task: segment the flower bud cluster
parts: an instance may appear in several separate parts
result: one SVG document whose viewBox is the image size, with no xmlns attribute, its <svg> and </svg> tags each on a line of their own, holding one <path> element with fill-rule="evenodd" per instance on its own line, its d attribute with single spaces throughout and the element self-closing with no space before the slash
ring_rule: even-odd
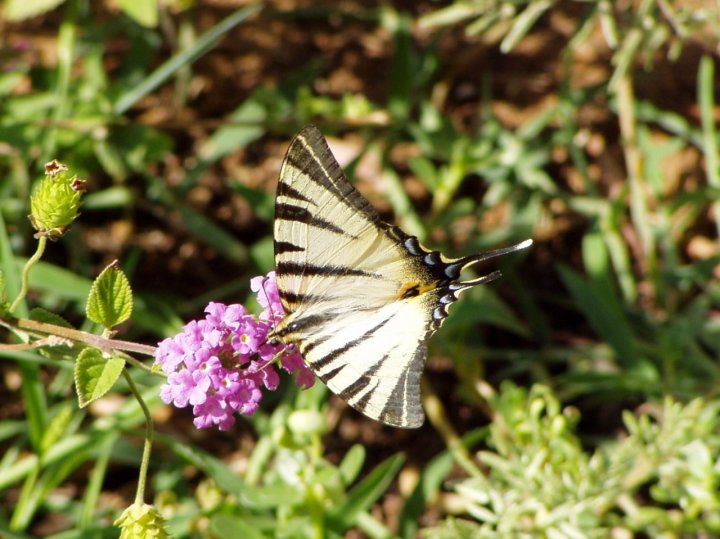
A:
<svg viewBox="0 0 720 539">
<path fill-rule="evenodd" d="M 205 309 L 206 317 L 186 324 L 181 333 L 160 343 L 155 355 L 156 362 L 168 376 L 167 382 L 161 389 L 161 400 L 181 408 L 189 405 L 193 407 L 194 423 L 197 428 L 205 428 L 217 425 L 220 430 L 228 430 L 235 422 L 235 414 L 252 415 L 257 409 L 262 398 L 262 389 L 275 390 L 280 382 L 275 366 L 276 359 L 284 370 L 297 373 L 297 384 L 308 388 L 314 384 L 314 376 L 295 349 L 279 343 L 268 342 L 268 334 L 277 322 L 284 317 L 274 273 L 254 278 L 251 282 L 251 289 L 258 294 L 258 302 L 264 309 L 259 317 L 252 316 L 242 304 L 226 305 L 212 301 Z"/>
</svg>

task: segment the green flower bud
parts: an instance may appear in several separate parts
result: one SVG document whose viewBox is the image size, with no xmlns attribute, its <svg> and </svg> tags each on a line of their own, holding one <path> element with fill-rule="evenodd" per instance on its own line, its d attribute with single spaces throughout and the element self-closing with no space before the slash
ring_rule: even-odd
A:
<svg viewBox="0 0 720 539">
<path fill-rule="evenodd" d="M 170 537 L 165 528 L 165 521 L 158 511 L 154 506 L 146 504 L 133 504 L 126 509 L 122 515 L 113 523 L 121 528 L 120 539 L 165 539 Z"/>
<path fill-rule="evenodd" d="M 45 236 L 52 240 L 60 238 L 79 215 L 78 210 L 81 203 L 81 198 L 86 189 L 86 182 L 68 173 L 67 166 L 54 160 L 45 165 L 45 176 L 39 183 L 30 200 L 31 212 L 30 219 L 37 232 L 34 237 Z"/>
</svg>

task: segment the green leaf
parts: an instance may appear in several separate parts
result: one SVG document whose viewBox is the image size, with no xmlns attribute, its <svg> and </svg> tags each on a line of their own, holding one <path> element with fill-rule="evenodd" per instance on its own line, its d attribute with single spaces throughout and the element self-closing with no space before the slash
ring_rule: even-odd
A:
<svg viewBox="0 0 720 539">
<path fill-rule="evenodd" d="M 253 209 L 255 215 L 268 222 L 272 222 L 274 215 L 274 196 L 265 191 L 251 188 L 244 185 L 238 182 L 229 183 L 228 187 L 248 202 Z"/>
<path fill-rule="evenodd" d="M 438 527 L 428 528 L 422 531 L 424 539 L 474 539 L 478 537 L 488 537 L 489 535 L 482 533 L 483 529 L 478 523 L 471 521 L 460 519 L 456 519 L 451 517 L 439 523 Z"/>
<path fill-rule="evenodd" d="M 201 449 L 179 441 L 175 438 L 171 436 L 167 436 L 157 433 L 156 439 L 173 450 L 177 455 L 199 469 L 217 483 L 218 487 L 228 493 L 238 497 L 243 496 L 246 491 L 247 485 L 236 473 L 223 462 Z"/>
<path fill-rule="evenodd" d="M 414 73 L 417 68 L 417 57 L 413 54 L 412 37 L 412 19 L 407 15 L 386 10 L 384 24 L 393 34 L 394 42 L 394 52 L 390 68 L 389 85 L 390 93 L 387 106 L 393 117 L 400 120 L 408 117 L 413 99 L 413 91 Z"/>
<path fill-rule="evenodd" d="M 82 350 L 74 346 L 69 342 L 62 342 L 53 346 L 47 345 L 37 349 L 41 355 L 55 361 L 75 361 L 79 352 Z M 55 325 L 66 328 L 74 328 L 70 323 L 59 315 L 38 307 L 31 310 L 29 316 L 31 320 Z"/>
<path fill-rule="evenodd" d="M 41 444 L 42 454 L 44 454 L 68 433 L 68 427 L 73 417 L 74 408 L 70 405 L 69 400 L 60 405 L 59 409 L 48 423 L 41 440 Z"/>
<path fill-rule="evenodd" d="M 449 451 L 445 451 L 433 459 L 424 467 L 418 483 L 412 493 L 407 499 L 400 513 L 399 528 L 401 537 L 416 537 L 421 515 L 430 499 L 436 495 L 451 469 L 454 463 L 453 454 Z"/>
<path fill-rule="evenodd" d="M 224 514 L 218 514 L 211 517 L 210 522 L 210 531 L 217 537 L 242 537 L 248 539 L 265 539 L 267 536 L 260 532 L 255 524 L 251 522 L 247 522 L 245 518 L 232 516 Z"/>
<path fill-rule="evenodd" d="M 240 498 L 244 506 L 260 509 L 270 509 L 287 505 L 301 504 L 305 496 L 304 492 L 294 485 L 282 484 L 273 484 L 262 486 L 250 486 L 246 485 L 245 489 Z"/>
<path fill-rule="evenodd" d="M 3 289 L 8 298 L 16 297 L 21 287 L 20 282 L 20 277 L 22 270 L 22 265 L 15 258 L 12 250 L 10 240 L 3 216 L 3 212 L 0 212 L 0 271 L 2 271 Z M 24 306 L 20 305 L 20 311 L 16 311 L 16 315 L 20 316 L 25 313 Z"/>
<path fill-rule="evenodd" d="M 201 159 L 208 163 L 212 163 L 238 149 L 243 148 L 260 138 L 265 132 L 263 124 L 267 117 L 267 113 L 263 105 L 255 100 L 249 99 L 239 106 L 227 119 L 227 124 L 217 129 L 200 148 L 198 153 Z"/>
<path fill-rule="evenodd" d="M 451 307 L 451 315 L 443 326 L 441 333 L 441 340 L 451 342 L 481 324 L 493 325 L 513 332 L 520 336 L 529 337 L 530 332 L 526 325 L 517 317 L 506 303 L 489 287 L 479 287 Z"/>
<path fill-rule="evenodd" d="M 360 444 L 354 444 L 348 451 L 339 465 L 339 469 L 345 484 L 348 485 L 356 479 L 361 470 L 366 458 L 366 452 L 364 447 Z"/>
<path fill-rule="evenodd" d="M 5 284 L 4 272 L 0 268 L 0 318 L 6 318 L 10 316 L 10 304 L 7 298 L 7 292 Z"/>
<path fill-rule="evenodd" d="M 505 54 L 509 53 L 522 38 L 525 37 L 540 17 L 552 7 L 553 3 L 549 0 L 539 0 L 531 3 L 518 15 L 514 19 L 512 26 L 503 40 L 500 46 L 500 50 Z"/>
<path fill-rule="evenodd" d="M 139 24 L 148 28 L 155 28 L 158 24 L 158 11 L 157 0 L 146 0 L 138 2 L 137 0 L 118 0 L 118 4 L 125 13 Z"/>
<path fill-rule="evenodd" d="M 627 318 L 614 294 L 608 294 L 607 288 L 587 281 L 566 265 L 558 264 L 558 268 L 561 278 L 573 297 L 576 307 L 583 313 L 597 333 L 615 350 L 619 363 L 629 367 L 637 364 L 637 352 L 634 337 Z"/>
<path fill-rule="evenodd" d="M 191 47 L 183 50 L 166 61 L 140 83 L 133 86 L 116 100 L 113 108 L 115 114 L 122 115 L 143 97 L 151 92 L 170 78 L 180 69 L 188 65 L 214 47 L 222 37 L 236 26 L 261 9 L 261 5 L 250 5 L 233 13 L 221 21 L 197 38 Z"/>
<path fill-rule="evenodd" d="M 16 22 L 40 15 L 49 11 L 60 5 L 65 0 L 5 0 L 2 18 L 9 22 Z"/>
<path fill-rule="evenodd" d="M 125 362 L 120 356 L 113 356 L 106 359 L 98 349 L 86 348 L 79 354 L 75 367 L 75 381 L 80 408 L 84 407 L 103 396 L 114 384 L 122 372 Z"/>
<path fill-rule="evenodd" d="M 68 328 L 74 327 L 66 320 L 62 317 L 45 309 L 38 307 L 31 309 L 29 314 L 29 318 L 34 321 L 46 323 Z"/>
<path fill-rule="evenodd" d="M 384 493 L 404 462 L 404 456 L 400 453 L 386 460 L 378 466 L 359 484 L 350 492 L 345 500 L 337 505 L 327 513 L 328 525 L 334 532 L 341 533 L 354 525 L 359 514 L 369 509 L 376 500 Z"/>
<path fill-rule="evenodd" d="M 189 232 L 217 250 L 223 256 L 232 261 L 242 265 L 247 264 L 248 258 L 247 247 L 232 234 L 223 229 L 210 219 L 201 213 L 196 211 L 189 206 L 183 204 L 176 207 L 180 215 L 183 224 Z"/>
<path fill-rule="evenodd" d="M 130 285 L 124 273 L 115 261 L 103 270 L 93 284 L 87 301 L 87 315 L 90 320 L 109 329 L 123 322 L 129 318 L 132 312 L 133 302 Z"/>
<path fill-rule="evenodd" d="M 56 298 L 61 298 L 65 300 L 79 302 L 84 301 L 87 299 L 91 286 L 91 282 L 87 279 L 56 265 L 40 261 L 33 266 L 29 279 L 30 288 L 39 291 Z M 16 262 L 17 273 L 19 276 L 23 265 L 27 262 L 26 258 L 17 257 Z"/>
</svg>

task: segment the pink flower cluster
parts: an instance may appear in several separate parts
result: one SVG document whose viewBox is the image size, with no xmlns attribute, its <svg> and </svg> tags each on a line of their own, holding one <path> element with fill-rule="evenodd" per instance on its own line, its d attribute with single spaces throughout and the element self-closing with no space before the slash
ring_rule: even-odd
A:
<svg viewBox="0 0 720 539">
<path fill-rule="evenodd" d="M 297 384 L 303 388 L 311 387 L 315 379 L 300 355 L 294 348 L 267 342 L 267 336 L 273 326 L 285 316 L 280 301 L 274 271 L 265 276 L 251 279 L 251 289 L 257 293 L 258 302 L 264 309 L 259 318 L 249 314 L 244 306 L 238 304 L 228 305 L 212 302 L 205 308 L 206 318 L 189 322 L 180 334 L 160 342 L 155 354 L 155 361 L 168 376 L 167 383 L 162 386 L 160 396 L 165 403 L 180 407 L 193 406 L 194 423 L 197 428 L 206 428 L 216 424 L 222 430 L 228 430 L 235 422 L 235 414 L 252 415 L 257 409 L 262 397 L 261 389 L 276 390 L 280 381 L 274 364 L 277 359 L 281 367 L 288 372 L 297 371 Z"/>
</svg>

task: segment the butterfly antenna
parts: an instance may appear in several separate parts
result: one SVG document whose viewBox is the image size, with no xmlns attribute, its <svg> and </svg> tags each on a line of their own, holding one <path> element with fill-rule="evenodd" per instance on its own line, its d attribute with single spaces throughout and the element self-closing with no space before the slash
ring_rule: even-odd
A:
<svg viewBox="0 0 720 539">
<path fill-rule="evenodd" d="M 527 248 L 533 244 L 533 239 L 527 239 L 515 245 L 469 256 L 461 259 L 458 262 L 462 269 L 479 262 L 518 251 Z M 458 283 L 454 286 L 464 289 L 477 285 L 487 283 L 501 277 L 501 272 L 497 270 L 489 274 L 475 279 Z"/>
</svg>

